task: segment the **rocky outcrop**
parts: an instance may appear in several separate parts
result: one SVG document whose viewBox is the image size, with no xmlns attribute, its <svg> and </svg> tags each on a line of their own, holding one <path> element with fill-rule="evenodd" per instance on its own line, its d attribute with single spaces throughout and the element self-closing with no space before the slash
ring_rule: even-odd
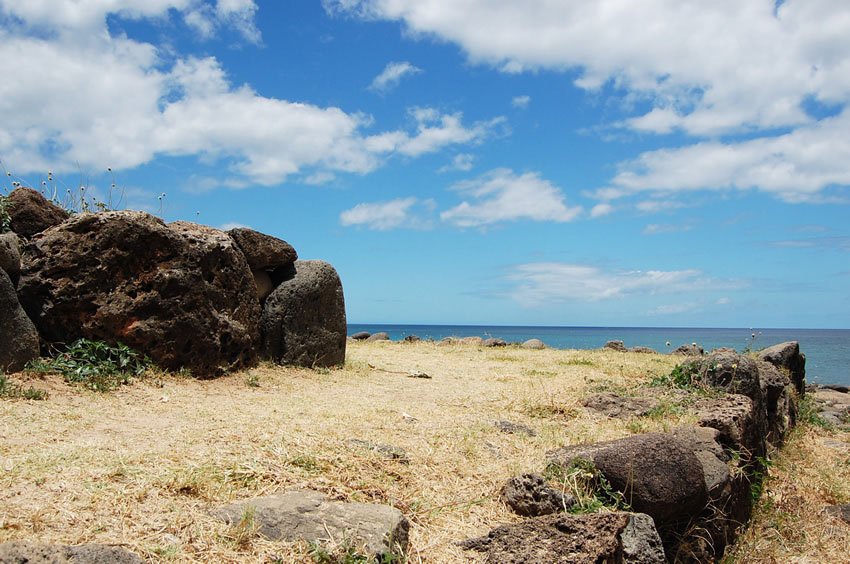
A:
<svg viewBox="0 0 850 564">
<path fill-rule="evenodd" d="M 361 340 L 366 340 L 371 336 L 370 332 L 362 331 L 360 332 L 355 333 L 350 337 L 354 340 L 363 341 Z"/>
<path fill-rule="evenodd" d="M 607 341 L 603 347 L 604 349 L 608 349 L 620 352 L 625 352 L 628 350 L 625 346 L 623 341 L 617 340 L 611 340 Z"/>
<path fill-rule="evenodd" d="M 601 472 L 615 490 L 621 493 L 634 510 L 649 514 L 659 526 L 686 520 L 692 515 L 702 510 L 708 499 L 702 466 L 691 447 L 681 439 L 669 434 L 653 433 L 633 436 L 613 441 L 562 448 L 547 454 L 549 461 L 566 469 L 580 461 L 588 461 Z"/>
<path fill-rule="evenodd" d="M 511 478 L 503 487 L 499 497 L 515 514 L 526 517 L 534 517 L 556 513 L 565 512 L 576 503 L 576 498 L 558 491 L 547 484 L 545 478 L 538 474 L 528 473 Z"/>
<path fill-rule="evenodd" d="M 225 232 L 191 223 L 178 222 L 168 225 L 144 212 L 119 211 L 80 214 L 32 239 L 23 249 L 23 268 L 18 290 L 21 303 L 45 340 L 52 343 L 69 343 L 81 337 L 113 343 L 119 341 L 149 356 L 157 364 L 166 369 L 188 368 L 198 377 L 215 376 L 228 369 L 251 365 L 256 361 L 260 311 L 255 284 L 243 254 Z"/>
<path fill-rule="evenodd" d="M 75 546 L 55 545 L 24 541 L 12 541 L 0 544 L 0 563 L 19 564 L 139 564 L 145 562 L 138 556 L 121 547 L 99 544 L 88 544 Z"/>
<path fill-rule="evenodd" d="M 11 230 L 21 237 L 27 239 L 51 227 L 59 224 L 68 219 L 69 215 L 66 211 L 47 200 L 41 193 L 30 188 L 21 187 L 14 190 L 7 196 L 7 210 L 10 217 Z"/>
<path fill-rule="evenodd" d="M 329 367 L 344 363 L 347 330 L 343 289 L 338 275 L 331 265 L 322 261 L 296 261 L 289 268 L 280 284 L 269 296 L 264 305 L 261 318 L 262 356 L 279 363 L 311 367 Z"/>
<path fill-rule="evenodd" d="M 787 371 L 796 390 L 799 395 L 805 394 L 805 367 L 806 359 L 805 355 L 800 352 L 799 343 L 796 341 L 790 341 L 771 346 L 759 352 L 759 359 L 767 362 L 779 368 Z"/>
<path fill-rule="evenodd" d="M 538 350 L 542 350 L 546 348 L 546 346 L 544 342 L 538 339 L 530 339 L 523 342 L 521 346 L 525 349 Z"/>
<path fill-rule="evenodd" d="M 507 342 L 500 338 L 488 338 L 481 341 L 481 346 L 488 347 L 503 347 L 507 346 Z"/>
<path fill-rule="evenodd" d="M 15 372 L 23 369 L 27 362 L 39 357 L 39 336 L 33 323 L 20 306 L 15 289 L 10 278 L 4 270 L 0 269 L 0 372 Z"/>
<path fill-rule="evenodd" d="M 251 515 L 252 525 L 261 534 L 272 540 L 297 541 L 301 540 L 312 543 L 338 542 L 343 539 L 350 541 L 354 550 L 362 556 L 382 562 L 395 558 L 403 558 L 408 546 L 409 523 L 400 511 L 390 506 L 360 503 L 346 503 L 330 501 L 322 493 L 306 490 L 295 490 L 278 495 L 250 499 L 231 504 L 216 511 L 215 516 L 232 525 L 238 525 L 247 515 Z"/>
<path fill-rule="evenodd" d="M 642 564 L 660 564 L 665 562 L 661 541 L 650 517 L 646 515 L 627 513 L 605 513 L 574 515 L 559 513 L 524 520 L 517 524 L 500 526 L 492 530 L 487 536 L 463 541 L 460 545 L 465 549 L 485 553 L 486 561 L 491 563 L 556 564 L 619 564 L 623 563 Z"/>
</svg>

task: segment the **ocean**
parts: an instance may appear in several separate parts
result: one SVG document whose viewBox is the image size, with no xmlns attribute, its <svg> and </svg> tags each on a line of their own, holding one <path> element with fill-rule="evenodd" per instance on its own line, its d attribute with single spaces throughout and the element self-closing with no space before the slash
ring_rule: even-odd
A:
<svg viewBox="0 0 850 564">
<path fill-rule="evenodd" d="M 741 351 L 748 347 L 757 350 L 782 342 L 794 340 L 799 341 L 801 350 L 806 356 L 806 378 L 808 383 L 824 383 L 850 385 L 850 329 L 761 329 L 739 328 L 653 328 L 631 327 L 562 327 L 443 325 L 404 325 L 348 324 L 348 335 L 363 331 L 372 333 L 386 331 L 392 340 L 399 340 L 408 335 L 416 335 L 422 338 L 438 340 L 450 336 L 475 336 L 501 338 L 508 342 L 521 342 L 534 338 L 540 339 L 549 347 L 561 349 L 593 349 L 602 347 L 608 340 L 622 340 L 627 347 L 644 346 L 652 348 L 659 352 L 668 352 L 685 343 L 697 343 L 707 351 L 720 347 L 729 347 Z"/>
</svg>

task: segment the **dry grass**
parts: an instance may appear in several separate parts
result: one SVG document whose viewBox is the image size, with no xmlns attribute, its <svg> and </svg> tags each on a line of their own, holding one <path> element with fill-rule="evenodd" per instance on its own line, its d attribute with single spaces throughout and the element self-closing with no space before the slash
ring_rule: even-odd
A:
<svg viewBox="0 0 850 564">
<path fill-rule="evenodd" d="M 543 471 L 545 451 L 565 445 L 617 438 L 636 432 L 668 428 L 688 418 L 674 413 L 623 421 L 596 416 L 581 408 L 580 399 L 589 392 L 607 390 L 632 393 L 652 378 L 669 372 L 678 359 L 667 356 L 597 351 L 490 349 L 458 344 L 350 343 L 345 367 L 337 370 L 312 370 L 264 366 L 210 382 L 166 375 L 147 379 L 104 395 L 70 387 L 58 378 L 15 375 L 14 380 L 49 391 L 48 401 L 0 400 L 0 541 L 23 538 L 70 544 L 93 542 L 121 545 L 155 562 L 313 562 L 308 545 L 271 542 L 257 535 L 249 521 L 231 528 L 209 516 L 212 509 L 237 499 L 274 493 L 294 487 L 313 488 L 340 500 L 385 503 L 398 507 L 412 522 L 410 562 L 468 562 L 476 556 L 461 551 L 454 543 L 516 519 L 498 500 L 499 489 L 508 478 L 523 471 Z M 352 438 L 404 448 L 411 463 L 384 459 L 380 454 L 351 442 Z M 538 432 L 535 437 L 500 432 L 492 422 L 501 418 L 526 425 Z M 426 372 L 432 379 L 406 377 L 409 372 Z M 846 489 L 830 495 L 839 500 Z"/>
<path fill-rule="evenodd" d="M 822 512 L 825 506 L 850 503 L 850 433 L 804 424 L 795 430 L 784 448 L 773 457 L 764 494 L 759 501 L 749 526 L 743 533 L 734 551 L 729 554 L 725 562 L 756 563 L 850 563 L 850 525 Z"/>
</svg>

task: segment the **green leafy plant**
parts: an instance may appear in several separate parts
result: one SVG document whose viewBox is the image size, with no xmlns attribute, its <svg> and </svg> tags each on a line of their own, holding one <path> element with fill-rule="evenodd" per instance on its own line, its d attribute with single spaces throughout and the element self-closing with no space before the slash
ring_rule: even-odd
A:
<svg viewBox="0 0 850 564">
<path fill-rule="evenodd" d="M 825 429 L 832 429 L 833 425 L 820 415 L 820 409 L 817 403 L 811 395 L 805 395 L 798 398 L 798 419 L 800 423 Z"/>
<path fill-rule="evenodd" d="M 15 384 L 9 381 L 6 375 L 0 370 L 0 398 L 18 398 L 30 400 L 46 400 L 48 396 L 47 392 L 31 387 L 24 388 L 23 386 Z"/>
<path fill-rule="evenodd" d="M 592 513 L 604 508 L 627 511 L 632 510 L 623 493 L 615 489 L 596 466 L 588 459 L 576 457 L 566 466 L 553 462 L 548 465 L 544 472 L 544 477 L 561 485 L 563 490 L 575 497 L 576 503 L 567 510 L 572 513 Z"/>
<path fill-rule="evenodd" d="M 66 381 L 73 383 L 79 383 L 95 391 L 108 391 L 130 382 L 132 378 L 141 376 L 151 365 L 151 361 L 146 357 L 134 351 L 121 343 L 111 346 L 105 342 L 86 339 L 79 339 L 73 343 L 63 352 L 50 359 L 40 359 L 28 367 L 29 371 L 44 372 L 57 372 L 63 375 Z"/>
</svg>

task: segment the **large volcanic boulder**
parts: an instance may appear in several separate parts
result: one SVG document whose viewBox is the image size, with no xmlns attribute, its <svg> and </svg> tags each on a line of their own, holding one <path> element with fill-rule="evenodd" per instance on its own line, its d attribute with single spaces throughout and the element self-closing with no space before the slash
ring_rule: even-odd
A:
<svg viewBox="0 0 850 564">
<path fill-rule="evenodd" d="M 49 201 L 39 192 L 30 188 L 21 187 L 16 189 L 8 195 L 7 208 L 11 221 L 11 229 L 21 237 L 28 238 L 66 220 L 70 216 L 67 212 Z"/>
<path fill-rule="evenodd" d="M 649 514 L 658 525 L 684 521 L 701 511 L 708 500 L 708 495 L 703 468 L 692 447 L 682 439 L 671 434 L 649 433 L 612 441 L 567 447 L 546 453 L 550 462 L 566 468 L 580 461 L 587 461 L 600 471 L 615 490 L 621 492 L 635 510 Z"/>
<path fill-rule="evenodd" d="M 190 368 L 197 377 L 214 376 L 227 369 L 250 365 L 256 361 L 260 310 L 254 281 L 243 254 L 225 232 L 191 223 L 177 222 L 167 226 L 160 219 L 143 212 L 118 211 L 93 214 L 80 214 L 32 239 L 23 249 L 23 268 L 18 290 L 22 305 L 46 341 L 68 343 L 82 337 L 110 342 L 120 341 L 150 356 L 155 363 L 166 369 Z"/>
<path fill-rule="evenodd" d="M 39 354 L 39 338 L 35 327 L 19 304 L 15 289 L 10 278 L 4 270 L 0 269 L 0 371 L 14 372 L 22 369 L 26 363 L 37 358 Z"/>
<path fill-rule="evenodd" d="M 289 267 L 283 280 L 267 299 L 264 305 L 261 322 L 263 356 L 279 363 L 311 367 L 319 366 L 324 367 L 344 364 L 347 330 L 343 290 L 339 276 L 331 265 L 322 261 L 297 261 Z"/>
</svg>

